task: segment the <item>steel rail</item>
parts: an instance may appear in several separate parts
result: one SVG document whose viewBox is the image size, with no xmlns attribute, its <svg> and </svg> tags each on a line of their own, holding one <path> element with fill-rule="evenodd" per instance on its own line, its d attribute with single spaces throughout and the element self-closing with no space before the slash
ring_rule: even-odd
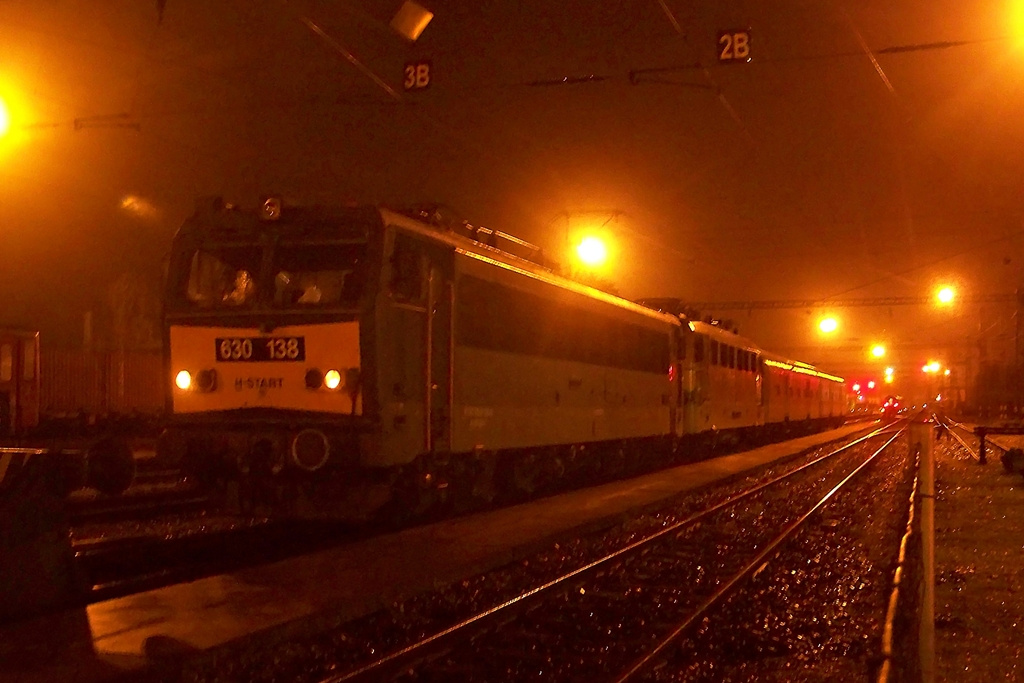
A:
<svg viewBox="0 0 1024 683">
<path fill-rule="evenodd" d="M 420 640 L 352 670 L 322 679 L 320 683 L 341 683 L 358 680 L 381 680 L 385 671 L 390 671 L 406 667 L 414 660 L 425 656 L 424 649 L 428 646 L 440 647 L 443 643 L 461 637 L 469 637 L 468 626 L 479 626 L 488 619 L 496 619 L 499 614 L 506 615 L 511 608 L 522 608 L 526 601 L 623 556 L 669 534 L 680 531 L 722 510 L 732 506 L 813 466 L 821 463 L 868 440 L 885 435 L 891 426 L 885 425 L 840 447 L 835 450 L 698 512 L 693 514 L 650 535 L 627 545 L 605 556 L 452 625 Z M 886 445 L 898 436 L 898 432 Z"/>
<path fill-rule="evenodd" d="M 141 496 L 123 496 L 119 498 L 68 502 L 67 506 L 68 516 L 72 526 L 77 528 L 90 524 L 151 520 L 216 508 L 220 504 L 215 496 L 204 494 L 195 490 L 162 492 Z"/>
<path fill-rule="evenodd" d="M 642 670 L 699 619 L 706 615 L 709 610 L 744 580 L 751 575 L 769 559 L 784 542 L 788 541 L 796 532 L 842 488 L 891 445 L 905 430 L 901 429 L 889 439 L 882 446 L 838 483 L 809 510 L 789 525 L 752 560 L 723 584 L 719 590 L 705 600 L 689 617 L 679 624 L 652 649 L 639 659 L 628 669 L 615 679 L 616 683 L 623 683 Z"/>
<path fill-rule="evenodd" d="M 897 566 L 894 572 L 890 597 L 887 607 L 882 638 L 882 662 L 876 679 L 877 683 L 887 683 L 892 675 L 894 652 L 895 623 L 899 608 L 901 589 L 913 590 L 913 586 L 903 586 L 904 579 L 908 572 L 907 551 L 911 539 L 915 532 L 916 512 L 916 502 L 918 495 L 918 486 L 920 478 L 921 459 L 919 455 L 916 461 L 917 472 L 914 478 L 909 501 L 906 529 L 901 541 L 897 562 Z"/>
<path fill-rule="evenodd" d="M 978 451 L 970 446 L 950 425 L 954 426 L 957 429 L 971 433 L 973 436 L 973 431 L 961 423 L 955 421 L 948 418 L 943 418 L 947 431 L 968 453 L 973 460 L 980 462 L 980 456 Z M 1009 447 L 995 441 L 990 436 L 986 438 L 986 444 L 1005 452 L 1009 450 Z"/>
</svg>

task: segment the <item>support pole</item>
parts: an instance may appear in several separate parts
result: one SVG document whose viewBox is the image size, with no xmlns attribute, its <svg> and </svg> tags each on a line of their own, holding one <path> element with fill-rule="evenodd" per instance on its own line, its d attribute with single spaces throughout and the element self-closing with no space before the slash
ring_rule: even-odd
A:
<svg viewBox="0 0 1024 683">
<path fill-rule="evenodd" d="M 931 423 L 924 416 L 910 425 L 910 437 L 911 452 L 917 451 L 920 458 L 920 497 L 922 552 L 922 594 L 919 630 L 919 663 L 922 683 L 934 682 L 935 664 L 934 631 L 934 575 L 935 571 L 934 548 L 934 458 Z"/>
</svg>

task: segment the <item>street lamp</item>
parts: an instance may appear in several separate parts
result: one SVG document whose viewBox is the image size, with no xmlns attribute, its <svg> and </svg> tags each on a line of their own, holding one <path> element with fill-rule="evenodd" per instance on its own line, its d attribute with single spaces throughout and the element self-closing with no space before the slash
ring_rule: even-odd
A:
<svg viewBox="0 0 1024 683">
<path fill-rule="evenodd" d="M 10 114 L 6 102 L 0 98 L 0 137 L 6 136 L 10 129 Z"/>
<path fill-rule="evenodd" d="M 947 286 L 943 286 L 936 292 L 936 297 L 939 304 L 944 306 L 949 305 L 955 300 L 955 290 L 951 287 Z"/>
<path fill-rule="evenodd" d="M 833 316 L 828 316 L 821 319 L 818 325 L 820 331 L 825 334 L 830 334 L 836 331 L 838 327 L 838 322 Z"/>
<path fill-rule="evenodd" d="M 886 353 L 886 347 L 882 344 L 874 344 L 871 349 L 871 355 L 876 358 L 880 358 L 884 357 Z"/>
<path fill-rule="evenodd" d="M 597 268 L 604 264 L 607 258 L 607 249 L 603 241 L 599 238 L 595 236 L 587 236 L 582 239 L 576 248 L 576 253 L 580 261 L 588 267 L 593 268 Z"/>
</svg>

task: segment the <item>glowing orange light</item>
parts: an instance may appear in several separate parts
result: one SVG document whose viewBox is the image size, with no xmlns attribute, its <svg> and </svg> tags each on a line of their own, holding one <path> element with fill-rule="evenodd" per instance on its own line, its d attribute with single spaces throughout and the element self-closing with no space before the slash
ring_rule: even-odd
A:
<svg viewBox="0 0 1024 683">
<path fill-rule="evenodd" d="M 120 204 L 121 208 L 139 217 L 146 218 L 151 218 L 155 216 L 157 211 L 153 204 L 138 196 L 134 195 L 127 195 L 121 199 Z"/>
<path fill-rule="evenodd" d="M 886 352 L 885 346 L 881 344 L 875 344 L 871 349 L 871 355 L 877 358 L 881 358 L 885 356 Z"/>
<path fill-rule="evenodd" d="M 953 302 L 955 295 L 955 291 L 950 287 L 946 286 L 939 289 L 936 296 L 940 304 L 947 305 Z"/>
<path fill-rule="evenodd" d="M 1008 22 L 1010 33 L 1014 40 L 1018 49 L 1024 46 L 1024 2 L 1018 0 L 1010 3 Z"/>
<path fill-rule="evenodd" d="M 592 236 L 588 236 L 583 239 L 577 247 L 576 251 L 579 258 L 583 263 L 589 266 L 594 267 L 602 265 L 607 258 L 607 249 L 603 241 L 599 238 Z"/>
<path fill-rule="evenodd" d="M 0 137 L 4 136 L 10 131 L 10 115 L 8 107 L 5 101 L 0 100 Z"/>
<path fill-rule="evenodd" d="M 833 317 L 825 317 L 819 323 L 819 328 L 821 332 L 827 334 L 836 331 L 838 327 L 838 321 Z"/>
</svg>

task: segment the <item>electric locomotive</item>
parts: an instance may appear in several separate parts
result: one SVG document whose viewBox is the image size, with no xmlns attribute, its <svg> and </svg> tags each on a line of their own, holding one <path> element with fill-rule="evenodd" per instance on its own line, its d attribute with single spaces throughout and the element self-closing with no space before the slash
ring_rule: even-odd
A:
<svg viewBox="0 0 1024 683">
<path fill-rule="evenodd" d="M 542 263 L 537 247 L 495 231 L 444 221 L 436 214 L 406 214 L 381 208 L 289 207 L 269 198 L 258 211 L 244 211 L 215 199 L 202 201 L 174 238 L 168 273 L 164 312 L 168 425 L 157 446 L 162 455 L 181 462 L 185 470 L 237 496 L 243 507 L 261 505 L 296 515 L 359 515 L 390 501 L 417 512 L 449 496 L 490 499 L 500 490 L 528 494 L 578 469 L 612 470 L 639 459 L 642 452 L 667 450 L 683 426 L 675 363 L 681 320 L 560 277 Z"/>
</svg>

